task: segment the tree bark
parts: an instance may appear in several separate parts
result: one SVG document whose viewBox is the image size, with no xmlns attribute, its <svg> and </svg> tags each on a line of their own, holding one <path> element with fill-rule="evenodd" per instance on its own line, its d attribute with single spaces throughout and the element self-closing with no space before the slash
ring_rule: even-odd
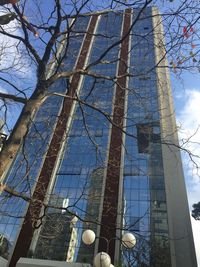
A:
<svg viewBox="0 0 200 267">
<path fill-rule="evenodd" d="M 30 124 L 37 112 L 43 102 L 45 101 L 46 97 L 47 87 L 48 89 L 47 82 L 42 82 L 44 83 L 38 83 L 38 84 L 31 97 L 26 103 L 23 108 L 19 118 L 11 134 L 8 139 L 5 143 L 0 154 L 0 182 L 3 183 L 5 176 L 4 174 L 6 173 L 8 169 L 11 165 L 24 139 L 28 132 Z"/>
</svg>

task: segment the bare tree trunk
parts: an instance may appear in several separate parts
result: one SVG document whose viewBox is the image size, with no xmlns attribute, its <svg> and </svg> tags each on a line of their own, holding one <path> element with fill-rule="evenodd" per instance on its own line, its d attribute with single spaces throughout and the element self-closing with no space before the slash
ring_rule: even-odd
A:
<svg viewBox="0 0 200 267">
<path fill-rule="evenodd" d="M 4 179 L 4 175 L 8 169 L 11 165 L 21 145 L 29 130 L 29 127 L 34 117 L 41 105 L 45 100 L 46 99 L 45 94 L 47 90 L 47 83 L 43 82 L 43 84 L 38 84 L 34 92 L 23 108 L 19 118 L 9 138 L 5 143 L 0 154 L 0 178 L 1 183 L 2 183 Z"/>
</svg>

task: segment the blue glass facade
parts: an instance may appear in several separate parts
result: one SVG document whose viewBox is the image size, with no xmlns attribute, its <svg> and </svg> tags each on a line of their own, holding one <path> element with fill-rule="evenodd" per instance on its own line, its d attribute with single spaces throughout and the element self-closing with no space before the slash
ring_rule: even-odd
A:
<svg viewBox="0 0 200 267">
<path fill-rule="evenodd" d="M 31 197 L 33 192 L 34 186 L 37 180 L 37 176 L 39 175 L 45 155 L 48 150 L 48 145 L 52 134 L 52 130 L 55 126 L 63 101 L 63 98 L 56 96 L 49 96 L 41 107 L 36 116 L 30 124 L 30 129 L 16 158 L 12 166 L 6 179 L 6 183 L 20 193 L 24 194 L 28 197 Z M 11 199 L 9 194 L 3 193 L 0 197 L 0 208 L 1 212 L 0 223 L 0 233 L 5 242 L 9 244 L 9 254 L 14 244 L 27 207 L 27 202 L 21 198 L 12 196 Z M 70 41 L 68 45 L 68 53 L 66 59 L 65 57 L 64 66 L 65 70 L 70 70 L 75 64 L 84 36 L 83 32 L 78 37 L 76 33 L 71 33 L 70 37 Z M 68 80 L 62 79 L 55 82 L 49 89 L 49 93 L 57 92 L 58 93 L 65 93 L 68 89 Z M 79 32 L 87 27 L 89 18 L 81 19 L 81 24 L 77 22 L 74 27 L 74 30 Z M 2 255 L 6 255 L 6 259 L 8 256 L 8 248 L 5 248 L 6 252 L 2 252 Z"/>
<path fill-rule="evenodd" d="M 128 95 L 127 106 L 127 114 L 126 127 L 128 131 L 132 136 L 126 136 L 125 147 L 124 172 L 124 219 L 124 226 L 126 230 L 135 234 L 138 240 L 136 247 L 133 251 L 124 251 L 123 260 L 126 266 L 131 262 L 131 266 L 156 266 L 170 266 L 169 237 L 169 232 L 168 228 L 164 177 L 162 159 L 160 127 L 160 118 L 158 101 L 157 76 L 155 66 L 156 65 L 155 58 L 154 37 L 153 24 L 152 19 L 147 19 L 144 17 L 151 17 L 151 10 L 144 13 L 136 24 L 132 32 L 131 39 L 130 68 L 133 75 L 129 80 L 129 88 L 131 89 Z M 156 262 L 156 254 L 160 253 L 154 249 L 165 250 L 162 256 L 166 258 L 162 262 Z M 155 242 L 155 249 L 153 247 Z"/>
<path fill-rule="evenodd" d="M 71 126 L 62 155 L 61 155 L 58 169 L 56 173 L 55 182 L 52 194 L 53 202 L 62 203 L 62 199 L 68 199 L 68 203 L 71 212 L 78 215 L 85 221 L 94 221 L 94 223 L 87 223 L 83 222 L 79 219 L 76 224 L 77 236 L 77 240 L 74 250 L 73 260 L 83 262 L 92 262 L 94 253 L 93 249 L 83 248 L 84 244 L 81 241 L 82 228 L 91 228 L 96 232 L 99 219 L 100 205 L 103 193 L 103 184 L 107 160 L 107 155 L 110 125 L 107 119 L 100 113 L 92 107 L 99 109 L 103 112 L 108 114 L 112 114 L 112 105 L 114 89 L 114 85 L 112 81 L 101 79 L 96 80 L 91 77 L 85 77 L 81 87 L 80 98 L 86 100 L 91 107 L 77 103 L 73 117 Z M 109 47 L 120 38 L 121 29 L 117 26 L 122 24 L 122 15 L 116 16 L 113 14 L 106 14 L 101 16 L 97 26 L 96 35 L 94 39 L 90 54 L 89 64 L 93 62 Z M 90 69 L 100 75 L 107 75 L 114 76 L 116 72 L 117 59 L 119 51 L 119 46 L 112 49 L 102 60 L 115 62 L 111 64 L 98 64 Z M 39 257 L 45 258 L 44 254 Z M 67 260 L 63 254 L 64 258 L 61 260 Z M 50 196 L 50 203 L 52 198 Z"/>
<path fill-rule="evenodd" d="M 28 253 L 28 257 L 72 262 L 84 262 L 92 264 L 94 256 L 98 249 L 94 244 L 89 247 L 83 244 L 81 237 L 84 229 L 92 229 L 98 237 L 100 233 L 103 204 L 108 171 L 111 136 L 115 126 L 110 123 L 114 116 L 114 109 L 116 105 L 116 92 L 119 81 L 116 77 L 119 69 L 119 56 L 123 46 L 119 41 L 123 34 L 124 12 L 108 12 L 98 16 L 85 63 L 90 66 L 90 72 L 96 74 L 81 76 L 76 94 L 81 101 L 75 101 L 65 133 L 60 151 L 54 164 L 54 170 L 46 196 L 46 203 L 50 206 L 42 211 L 43 217 L 41 226 L 35 231 Z M 123 142 L 119 145 L 122 152 L 120 164 L 122 181 L 119 196 L 122 209 L 118 210 L 117 219 L 121 222 L 120 229 L 120 236 L 116 235 L 112 239 L 118 239 L 126 232 L 131 232 L 136 236 L 137 242 L 136 247 L 131 250 L 125 249 L 121 244 L 115 256 L 117 266 L 160 267 L 176 266 L 171 263 L 170 239 L 166 193 L 166 186 L 163 155 L 161 115 L 159 99 L 160 95 L 158 88 L 159 81 L 156 66 L 155 34 L 151 8 L 147 8 L 138 19 L 137 16 L 140 10 L 132 10 L 131 19 L 134 26 L 128 37 L 130 52 L 126 63 L 129 74 L 126 78 L 126 97 L 124 107 L 123 125 L 124 137 Z M 53 133 L 63 104 L 63 97 L 52 96 L 47 99 L 30 125 L 30 130 L 18 155 L 8 175 L 7 183 L 20 192 L 31 198 Z M 1 196 L 1 206 L 0 233 L 8 242 L 8 248 L 0 254 L 7 259 L 10 248 L 14 244 L 27 207 L 27 202 L 21 198 L 11 197 L 3 192 Z M 91 16 L 77 17 L 72 28 L 73 29 L 66 43 L 67 52 L 61 68 L 68 71 L 74 69 L 80 56 L 80 52 L 86 39 L 86 33 L 91 21 Z M 67 93 L 72 83 L 72 78 L 57 81 L 48 91 Z"/>
</svg>

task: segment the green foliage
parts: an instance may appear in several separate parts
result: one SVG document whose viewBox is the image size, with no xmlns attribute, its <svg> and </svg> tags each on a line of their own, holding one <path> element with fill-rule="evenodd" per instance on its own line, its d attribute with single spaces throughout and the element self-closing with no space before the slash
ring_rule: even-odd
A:
<svg viewBox="0 0 200 267">
<path fill-rule="evenodd" d="M 192 217 L 196 220 L 200 220 L 200 202 L 196 203 L 198 204 L 193 204 Z"/>
</svg>

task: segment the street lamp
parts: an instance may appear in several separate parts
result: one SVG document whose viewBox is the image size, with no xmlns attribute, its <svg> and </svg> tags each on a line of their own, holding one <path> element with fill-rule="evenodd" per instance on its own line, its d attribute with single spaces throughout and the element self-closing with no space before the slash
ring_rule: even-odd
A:
<svg viewBox="0 0 200 267">
<path fill-rule="evenodd" d="M 111 260 L 110 256 L 106 253 L 105 252 L 101 252 L 97 254 L 94 259 L 94 266 L 97 267 L 113 267 L 115 266 L 111 264 Z M 106 240 L 107 242 L 107 252 L 110 241 L 103 237 L 96 237 L 96 236 L 93 230 L 88 229 L 84 231 L 82 235 L 82 240 L 86 245 L 90 245 L 94 242 L 96 238 L 102 238 Z M 125 248 L 129 249 L 133 248 L 136 244 L 136 240 L 135 236 L 131 233 L 125 233 L 122 237 L 122 244 Z"/>
<path fill-rule="evenodd" d="M 135 236 L 131 233 L 125 233 L 122 238 L 122 243 L 124 247 L 129 249 L 133 248 L 136 244 L 136 240 Z"/>
<path fill-rule="evenodd" d="M 110 256 L 106 253 L 105 252 L 101 252 L 97 254 L 94 259 L 94 263 L 95 267 L 109 267 L 113 266 L 111 264 L 111 260 Z"/>
<path fill-rule="evenodd" d="M 82 235 L 82 241 L 85 243 L 83 244 L 89 245 L 93 243 L 95 240 L 95 236 L 96 238 L 94 231 L 87 229 L 89 230 L 85 230 Z"/>
</svg>

